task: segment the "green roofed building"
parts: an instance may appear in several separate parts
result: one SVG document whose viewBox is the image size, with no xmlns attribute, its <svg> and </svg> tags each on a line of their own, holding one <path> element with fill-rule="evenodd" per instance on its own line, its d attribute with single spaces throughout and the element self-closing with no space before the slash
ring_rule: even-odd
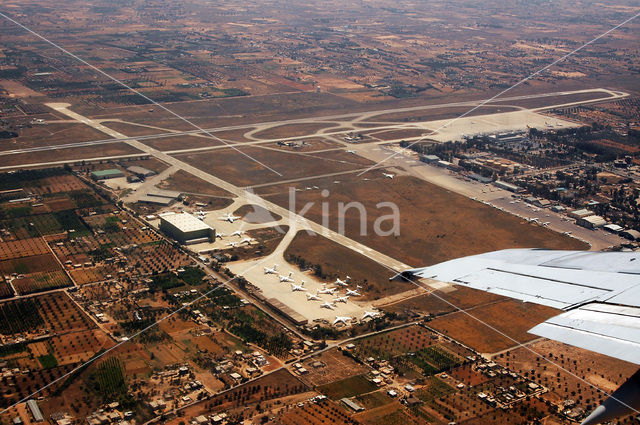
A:
<svg viewBox="0 0 640 425">
<path fill-rule="evenodd" d="M 104 170 L 101 170 L 92 172 L 90 177 L 94 180 L 102 180 L 121 177 L 124 177 L 124 173 L 118 169 L 108 169 Z"/>
</svg>

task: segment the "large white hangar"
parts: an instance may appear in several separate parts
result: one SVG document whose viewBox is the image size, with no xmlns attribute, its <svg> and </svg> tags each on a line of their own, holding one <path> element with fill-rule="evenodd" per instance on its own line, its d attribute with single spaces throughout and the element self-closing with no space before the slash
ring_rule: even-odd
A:
<svg viewBox="0 0 640 425">
<path fill-rule="evenodd" d="M 160 230 L 169 236 L 184 244 L 191 244 L 215 240 L 215 230 L 210 226 L 189 213 L 184 212 L 177 214 L 163 214 L 160 218 Z"/>
</svg>

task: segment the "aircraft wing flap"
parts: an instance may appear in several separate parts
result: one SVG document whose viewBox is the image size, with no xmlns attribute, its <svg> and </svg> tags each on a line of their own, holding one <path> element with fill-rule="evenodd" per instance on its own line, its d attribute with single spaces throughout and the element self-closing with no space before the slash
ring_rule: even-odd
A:
<svg viewBox="0 0 640 425">
<path fill-rule="evenodd" d="M 591 303 L 553 317 L 531 329 L 529 332 L 543 337 L 555 340 L 630 362 L 636 364 L 640 364 L 640 308 L 607 304 Z"/>
</svg>

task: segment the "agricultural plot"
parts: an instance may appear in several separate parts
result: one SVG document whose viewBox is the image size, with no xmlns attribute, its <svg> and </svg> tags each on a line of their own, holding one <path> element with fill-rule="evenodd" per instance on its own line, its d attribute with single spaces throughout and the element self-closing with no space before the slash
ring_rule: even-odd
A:
<svg viewBox="0 0 640 425">
<path fill-rule="evenodd" d="M 73 370 L 77 365 L 72 365 L 54 366 L 51 359 L 46 359 L 44 363 L 53 366 L 49 369 L 34 370 L 25 374 L 12 374 L 4 378 L 3 384 L 0 388 L 0 407 L 4 408 L 32 394 L 36 391 L 67 374 Z M 40 394 L 44 396 L 53 394 L 60 384 L 56 384 L 44 390 Z"/>
<path fill-rule="evenodd" d="M 188 409 L 185 413 L 190 416 L 194 417 L 206 413 L 206 414 L 229 410 L 240 407 L 244 408 L 254 403 L 262 403 L 266 401 L 304 392 L 308 390 L 307 386 L 300 381 L 285 369 L 282 369 L 260 378 L 255 381 L 242 385 L 222 394 L 215 395 L 205 402 L 200 403 Z"/>
<path fill-rule="evenodd" d="M 115 268 L 103 265 L 77 268 L 69 270 L 69 273 L 74 282 L 78 285 L 83 285 L 88 283 L 101 282 L 109 279 L 108 275 L 112 277 L 115 272 Z"/>
<path fill-rule="evenodd" d="M 96 370 L 90 379 L 90 385 L 95 392 L 101 397 L 104 402 L 121 399 L 127 396 L 127 384 L 122 361 L 117 357 L 111 357 L 97 364 Z"/>
<path fill-rule="evenodd" d="M 64 271 L 58 271 L 33 273 L 14 279 L 12 283 L 19 295 L 23 295 L 71 286 L 73 284 L 67 275 Z"/>
<path fill-rule="evenodd" d="M 66 293 L 57 292 L 40 296 L 36 298 L 38 306 L 38 312 L 45 322 L 47 328 L 54 332 L 72 331 L 91 329 L 96 329 L 95 323 L 90 319 L 80 310 L 76 306 Z"/>
<path fill-rule="evenodd" d="M 40 238 L 29 238 L 21 240 L 4 242 L 0 242 L 0 261 L 4 260 L 45 254 L 49 252 L 46 243 Z"/>
<path fill-rule="evenodd" d="M 15 295 L 13 290 L 9 282 L 5 281 L 4 278 L 0 277 L 0 299 L 9 298 L 13 297 Z"/>
<path fill-rule="evenodd" d="M 60 269 L 60 265 L 56 259 L 52 254 L 49 253 L 40 255 L 18 258 L 8 260 L 0 261 L 0 274 L 9 275 L 13 273 L 22 274 L 27 274 L 41 272 L 52 272 Z"/>
<path fill-rule="evenodd" d="M 357 340 L 353 353 L 361 360 L 371 357 L 375 359 L 389 360 L 396 356 L 408 353 L 413 353 L 431 346 L 437 343 L 438 339 L 436 335 L 420 326 L 415 325 L 400 329 Z"/>
<path fill-rule="evenodd" d="M 337 349 L 333 349 L 324 352 L 318 356 L 314 356 L 302 363 L 304 368 L 307 369 L 308 373 L 300 376 L 300 379 L 311 386 L 323 385 L 352 376 L 365 374 L 371 370 L 368 367 L 358 363 L 350 357 Z"/>
<path fill-rule="evenodd" d="M 101 348 L 106 344 L 111 342 L 103 340 L 105 337 L 101 330 L 93 329 L 88 329 L 86 330 L 80 330 L 68 333 L 57 335 L 49 339 L 49 344 L 57 360 L 58 364 L 75 364 L 89 359 Z"/>
<path fill-rule="evenodd" d="M 3 221 L 0 226 L 6 228 L 13 235 L 15 239 L 25 239 L 62 232 L 62 227 L 52 214 L 40 214 L 26 217 L 17 218 L 10 220 Z"/>
<path fill-rule="evenodd" d="M 377 386 L 363 375 L 355 376 L 320 386 L 317 389 L 328 397 L 334 400 L 338 400 L 347 397 L 353 397 L 362 394 L 371 392 L 376 390 Z"/>
<path fill-rule="evenodd" d="M 45 325 L 45 321 L 39 311 L 39 304 L 37 300 L 30 298 L 30 299 L 11 301 L 0 304 L 0 334 L 7 335 L 12 335 L 30 332 L 41 328 Z"/>
<path fill-rule="evenodd" d="M 355 422 L 346 411 L 334 402 L 325 399 L 321 401 L 315 402 L 305 403 L 301 406 L 296 407 L 278 416 L 269 423 L 276 425 L 297 425 L 301 424 L 316 425 L 332 424 L 333 425 L 351 425 Z"/>
<path fill-rule="evenodd" d="M 532 327 L 559 313 L 556 309 L 530 303 L 524 303 L 510 299 L 505 300 L 476 308 L 472 311 L 473 317 L 460 312 L 454 313 L 437 318 L 430 322 L 429 326 L 483 353 L 493 353 L 536 338 L 536 336 L 527 332 Z M 501 334 L 483 324 L 486 323 L 499 330 Z"/>
</svg>

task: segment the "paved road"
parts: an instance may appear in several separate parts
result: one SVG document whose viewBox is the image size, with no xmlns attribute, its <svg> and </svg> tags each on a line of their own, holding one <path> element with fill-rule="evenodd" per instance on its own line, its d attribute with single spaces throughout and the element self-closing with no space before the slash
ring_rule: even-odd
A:
<svg viewBox="0 0 640 425">
<path fill-rule="evenodd" d="M 165 162 L 170 165 L 188 172 L 235 195 L 240 199 L 252 204 L 258 204 L 288 220 L 291 227 L 306 227 L 319 234 L 323 235 L 344 246 L 354 250 L 389 268 L 398 271 L 410 268 L 410 266 L 379 252 L 336 232 L 326 228 L 319 224 L 306 219 L 296 213 L 264 199 L 260 197 L 190 165 L 176 158 L 142 143 L 137 140 L 133 140 L 125 135 L 68 109 L 70 105 L 65 103 L 53 103 L 47 105 L 60 113 L 70 117 L 110 136 L 117 139 L 123 139 L 126 143 L 135 148 Z"/>
<path fill-rule="evenodd" d="M 204 132 L 214 133 L 224 131 L 242 129 L 253 129 L 248 133 L 256 133 L 274 127 L 291 124 L 326 122 L 335 122 L 340 126 L 364 121 L 376 116 L 388 114 L 466 106 L 473 107 L 481 104 L 487 100 L 468 101 L 400 108 L 394 108 L 345 114 L 304 118 L 298 119 L 229 126 L 205 129 L 204 131 L 198 130 L 179 131 L 163 129 L 167 132 L 151 135 L 146 135 L 131 137 L 122 135 L 108 139 L 80 142 L 51 146 L 46 146 L 0 151 L 0 155 L 34 152 L 121 142 L 130 140 L 135 141 L 172 137 L 184 135 L 198 135 L 210 139 Z M 586 90 L 567 91 L 499 98 L 489 103 L 491 104 L 532 99 L 544 98 L 585 93 L 604 93 L 605 97 L 584 101 L 572 102 L 529 109 L 533 111 L 612 100 L 628 96 L 628 93 L 611 91 L 606 89 L 584 89 Z M 389 123 L 375 128 L 368 128 L 366 131 L 403 128 L 417 128 L 414 123 Z M 261 139 L 233 145 L 269 143 L 277 141 L 311 137 L 312 135 L 303 136 L 280 139 Z M 100 125 L 104 122 L 115 121 L 126 123 L 126 121 L 101 119 L 93 120 L 83 117 L 83 119 Z M 327 135 L 342 134 L 352 131 L 351 130 L 327 133 Z M 225 148 L 225 144 L 215 148 Z M 151 128 L 162 128 L 142 125 Z"/>
</svg>

